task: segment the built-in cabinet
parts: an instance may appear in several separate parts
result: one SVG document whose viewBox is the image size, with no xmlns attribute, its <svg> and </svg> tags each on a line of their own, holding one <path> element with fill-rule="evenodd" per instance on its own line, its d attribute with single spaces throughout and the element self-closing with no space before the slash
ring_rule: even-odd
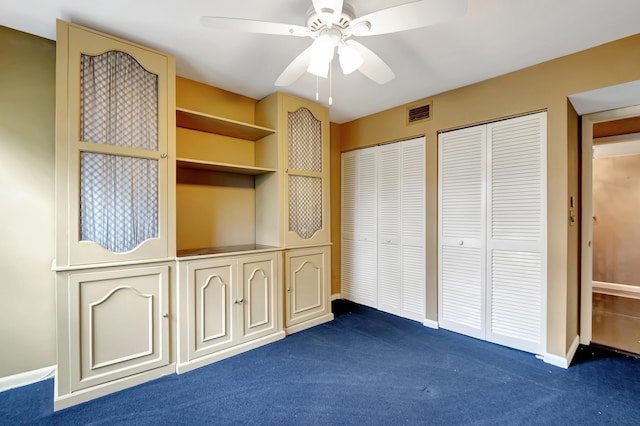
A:
<svg viewBox="0 0 640 426">
<path fill-rule="evenodd" d="M 285 300 L 285 332 L 289 334 L 334 319 L 330 307 L 330 267 L 329 142 L 329 112 L 326 107 L 282 93 L 276 93 L 258 102 L 256 109 L 256 120 L 276 129 L 276 135 L 272 136 L 280 148 L 280 217 L 279 226 L 266 226 L 264 236 L 272 238 L 274 229 L 280 229 L 279 239 L 285 250 L 284 260 L 285 264 L 284 294 Z M 260 204 L 269 203 L 269 200 L 261 200 Z"/>
<path fill-rule="evenodd" d="M 175 75 L 175 61 L 171 56 L 59 20 L 57 30 L 56 183 L 57 223 L 56 259 L 58 367 L 56 375 L 55 409 L 59 409 L 177 371 L 184 372 L 273 341 L 293 332 L 333 319 L 330 308 L 329 120 L 328 108 L 281 93 L 257 101 L 194 82 L 191 87 Z M 176 106 L 177 82 L 181 88 L 180 103 Z M 243 105 L 235 112 L 235 100 Z"/>
<path fill-rule="evenodd" d="M 171 328 L 171 297 L 175 249 L 174 210 L 174 131 L 175 63 L 171 56 L 59 20 L 57 26 L 56 121 L 56 235 L 57 351 L 58 367 L 56 372 L 55 408 L 59 409 L 172 372 L 170 340 Z"/>
<path fill-rule="evenodd" d="M 330 296 L 328 292 L 330 285 L 330 246 L 316 246 L 314 247 L 290 250 L 285 250 L 285 326 L 288 333 L 297 331 L 329 321 L 334 318 L 330 308 Z"/>
<path fill-rule="evenodd" d="M 426 300 L 425 237 L 425 138 L 421 137 L 415 139 L 342 153 L 342 174 L 341 275 L 342 295 L 349 300 L 418 321 L 425 321 Z"/>
<path fill-rule="evenodd" d="M 439 325 L 444 328 L 538 354 L 545 354 L 546 325 L 546 113 L 542 112 L 478 126 L 442 133 L 439 137 Z"/>
<path fill-rule="evenodd" d="M 261 345 L 283 338 L 281 309 L 280 305 L 281 255 L 280 250 L 260 253 L 220 256 L 205 258 L 194 257 L 177 262 L 180 287 L 179 294 L 179 318 L 180 348 L 178 358 L 177 371 L 181 373 L 236 354 Z"/>
</svg>

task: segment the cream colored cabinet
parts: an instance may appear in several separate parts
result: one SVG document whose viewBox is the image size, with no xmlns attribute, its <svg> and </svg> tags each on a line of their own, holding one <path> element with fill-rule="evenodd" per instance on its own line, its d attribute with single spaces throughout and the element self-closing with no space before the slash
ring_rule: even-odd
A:
<svg viewBox="0 0 640 426">
<path fill-rule="evenodd" d="M 330 126 L 328 109 L 322 105 L 281 93 L 275 93 L 257 103 L 256 110 L 256 120 L 276 129 L 280 156 L 279 164 L 281 193 L 280 204 L 281 233 L 280 237 L 281 245 L 286 248 L 326 244 L 330 242 L 329 177 L 329 164 Z"/>
<path fill-rule="evenodd" d="M 59 304 L 58 325 L 58 369 L 56 379 L 56 410 L 119 389 L 118 381 L 124 378 L 133 377 L 136 384 L 172 372 L 170 364 L 169 331 L 169 292 L 170 272 L 167 264 L 135 267 L 121 267 L 61 273 L 57 274 L 57 293 Z"/>
<path fill-rule="evenodd" d="M 56 375 L 55 408 L 59 409 L 146 381 L 174 371 L 170 350 L 170 301 L 172 264 L 175 252 L 175 61 L 173 57 L 124 40 L 58 20 L 56 50 L 56 256 L 55 263 L 57 294 L 57 349 L 58 369 Z"/>
<path fill-rule="evenodd" d="M 319 246 L 318 247 L 295 249 L 285 251 L 285 270 L 286 275 L 285 284 L 286 288 L 285 295 L 285 331 L 289 334 L 334 319 L 330 307 L 330 246 Z"/>
<path fill-rule="evenodd" d="M 283 337 L 280 301 L 280 251 L 260 253 L 203 258 L 194 257 L 188 260 L 182 260 L 178 263 L 179 279 L 179 311 L 180 347 L 177 371 L 181 373 L 242 352 L 279 339 Z"/>
<path fill-rule="evenodd" d="M 58 20 L 57 34 L 56 139 L 56 267 L 150 260 L 167 260 L 175 254 L 174 208 L 175 138 L 175 61 L 173 57 L 120 39 Z"/>
<path fill-rule="evenodd" d="M 330 193 L 330 152 L 330 125 L 328 108 L 316 103 L 281 93 L 276 93 L 258 102 L 256 109 L 256 119 L 276 129 L 279 147 L 280 204 L 280 241 L 285 250 L 285 327 L 288 334 L 334 319 L 330 307 Z"/>
</svg>

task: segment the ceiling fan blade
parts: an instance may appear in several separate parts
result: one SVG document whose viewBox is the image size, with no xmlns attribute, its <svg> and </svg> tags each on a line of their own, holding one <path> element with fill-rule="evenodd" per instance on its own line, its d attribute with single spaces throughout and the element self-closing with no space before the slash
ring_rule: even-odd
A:
<svg viewBox="0 0 640 426">
<path fill-rule="evenodd" d="M 344 43 L 349 46 L 354 46 L 361 55 L 364 61 L 362 65 L 357 69 L 363 74 L 372 80 L 379 84 L 384 84 L 394 79 L 395 75 L 391 69 L 379 56 L 363 45 L 353 40 L 348 40 Z"/>
<path fill-rule="evenodd" d="M 306 72 L 311 59 L 310 51 L 312 46 L 310 46 L 299 54 L 285 69 L 278 78 L 275 83 L 276 86 L 288 86 L 294 82 L 302 75 Z"/>
<path fill-rule="evenodd" d="M 343 4 L 343 0 L 312 0 L 314 9 L 320 20 L 324 23 L 329 27 L 331 27 L 333 23 L 338 22 L 342 14 Z"/>
<path fill-rule="evenodd" d="M 295 25 L 271 22 L 244 19 L 240 18 L 219 17 L 213 16 L 202 16 L 201 23 L 206 26 L 222 30 L 229 30 L 239 32 L 246 32 L 277 35 L 291 35 L 300 37 L 309 36 L 313 33 L 306 27 Z"/>
<path fill-rule="evenodd" d="M 468 0 L 420 0 L 384 9 L 362 16 L 351 21 L 349 27 L 355 27 L 362 22 L 367 22 L 371 25 L 369 31 L 353 34 L 365 36 L 384 34 L 409 30 L 428 26 L 466 15 L 467 5 Z"/>
</svg>

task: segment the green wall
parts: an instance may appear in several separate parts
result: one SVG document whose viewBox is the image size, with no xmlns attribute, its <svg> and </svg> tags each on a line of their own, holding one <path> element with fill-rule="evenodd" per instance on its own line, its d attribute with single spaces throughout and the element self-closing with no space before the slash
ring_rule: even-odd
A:
<svg viewBox="0 0 640 426">
<path fill-rule="evenodd" d="M 0 26 L 0 156 L 2 163 L 0 167 L 0 348 L 0 378 L 55 365 L 55 306 L 54 275 L 51 270 L 54 253 L 54 194 L 55 42 Z"/>
</svg>

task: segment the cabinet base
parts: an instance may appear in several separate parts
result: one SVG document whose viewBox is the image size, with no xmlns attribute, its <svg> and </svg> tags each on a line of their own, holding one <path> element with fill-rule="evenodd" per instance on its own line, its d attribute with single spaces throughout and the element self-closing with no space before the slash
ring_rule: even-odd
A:
<svg viewBox="0 0 640 426">
<path fill-rule="evenodd" d="M 329 313 L 316 318 L 314 318 L 304 322 L 287 327 L 285 327 L 285 333 L 288 335 L 310 328 L 314 326 L 322 324 L 333 320 L 334 318 L 333 313 Z"/>
<path fill-rule="evenodd" d="M 282 339 L 285 337 L 285 333 L 282 331 L 276 333 L 225 349 L 214 353 L 181 363 L 179 362 L 176 366 L 176 373 L 181 374 L 207 365 L 239 354 Z"/>
<path fill-rule="evenodd" d="M 175 366 L 171 363 L 170 365 L 148 371 L 102 384 L 63 395 L 58 395 L 58 389 L 57 376 L 55 382 L 54 411 L 64 409 L 102 396 L 147 382 L 175 372 Z"/>
</svg>

